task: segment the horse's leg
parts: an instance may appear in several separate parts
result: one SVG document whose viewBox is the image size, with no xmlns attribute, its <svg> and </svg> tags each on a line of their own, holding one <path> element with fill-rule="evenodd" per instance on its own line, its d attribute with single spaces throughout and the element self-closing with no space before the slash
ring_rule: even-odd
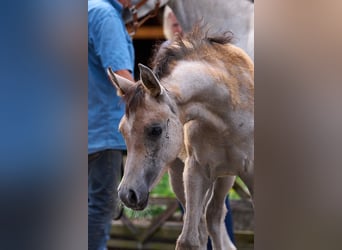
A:
<svg viewBox="0 0 342 250">
<path fill-rule="evenodd" d="M 229 190 L 233 185 L 235 180 L 235 176 L 228 176 L 219 178 L 215 181 L 214 186 L 213 194 L 209 203 L 207 207 L 206 214 L 207 226 L 210 237 L 211 237 L 213 249 L 219 249 L 236 250 L 236 248 L 229 238 L 224 221 L 227 211 L 225 204 L 225 199 Z"/>
<path fill-rule="evenodd" d="M 207 222 L 206 219 L 206 208 L 211 198 L 213 191 L 214 187 L 213 183 L 210 188 L 207 192 L 205 197 L 205 201 L 203 206 L 202 215 L 200 221 L 198 230 L 199 232 L 199 239 L 200 245 L 204 248 L 202 249 L 206 249 L 207 244 L 208 240 Z"/>
<path fill-rule="evenodd" d="M 177 158 L 174 162 L 171 163 L 168 170 L 169 174 L 169 179 L 173 190 L 176 195 L 177 199 L 181 202 L 184 210 L 186 204 L 184 188 L 183 182 L 183 178 L 184 164 L 181 160 Z M 205 211 L 205 207 L 204 205 L 202 212 L 204 214 L 202 214 L 198 230 L 199 232 L 199 240 L 202 246 L 207 244 L 208 235 L 206 226 Z M 206 197 L 207 203 L 210 197 L 210 194 L 207 194 L 208 197 Z"/>
<path fill-rule="evenodd" d="M 205 196 L 208 189 L 210 185 L 210 180 L 206 175 L 204 169 L 198 163 L 194 158 L 190 157 L 186 159 L 184 172 L 183 177 L 185 190 L 186 208 L 186 212 L 184 218 L 184 222 L 182 232 L 177 241 L 176 249 L 179 250 L 183 249 L 192 250 L 205 249 L 205 246 L 201 246 L 201 243 L 199 239 L 199 230 L 201 216 L 203 215 L 203 207 L 205 204 Z"/>
<path fill-rule="evenodd" d="M 198 228 L 199 240 L 198 238 L 200 245 L 200 249 L 206 250 L 207 249 L 208 235 L 206 223 L 205 213 L 203 212 L 201 217 L 200 220 Z"/>
<path fill-rule="evenodd" d="M 184 209 L 185 207 L 185 202 L 186 204 L 184 191 L 183 178 L 184 164 L 178 157 L 176 160 L 171 163 L 168 169 L 169 176 L 169 180 L 173 191 L 176 195 L 177 198 L 181 203 Z"/>
<path fill-rule="evenodd" d="M 239 176 L 241 179 L 246 185 L 250 193 L 252 198 L 253 198 L 254 190 L 253 186 L 254 174 L 254 161 L 247 161 L 247 159 L 244 163 L 244 167 L 242 171 L 239 172 Z"/>
</svg>

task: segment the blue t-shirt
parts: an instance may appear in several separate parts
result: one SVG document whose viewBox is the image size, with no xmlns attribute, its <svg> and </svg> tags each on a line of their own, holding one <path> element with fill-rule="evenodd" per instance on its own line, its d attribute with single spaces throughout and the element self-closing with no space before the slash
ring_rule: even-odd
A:
<svg viewBox="0 0 342 250">
<path fill-rule="evenodd" d="M 122 136 L 118 130 L 118 125 L 124 113 L 124 104 L 121 98 L 116 95 L 116 90 L 108 78 L 106 71 L 107 67 L 111 67 L 113 71 L 122 70 L 130 70 L 132 73 L 134 69 L 134 50 L 132 41 L 126 30 L 121 17 L 122 11 L 122 5 L 115 0 L 89 0 L 88 3 L 88 154 L 107 149 L 126 149 L 126 145 Z"/>
</svg>

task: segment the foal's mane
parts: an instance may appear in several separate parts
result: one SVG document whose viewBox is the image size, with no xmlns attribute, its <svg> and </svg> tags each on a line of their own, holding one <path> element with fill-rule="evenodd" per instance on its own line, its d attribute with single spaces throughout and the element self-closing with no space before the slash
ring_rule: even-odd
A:
<svg viewBox="0 0 342 250">
<path fill-rule="evenodd" d="M 174 66 L 177 61 L 185 59 L 194 60 L 205 60 L 209 61 L 213 58 L 213 54 L 216 54 L 218 50 L 221 50 L 220 46 L 226 44 L 231 43 L 233 37 L 232 33 L 228 32 L 218 35 L 214 36 L 208 36 L 208 30 L 204 32 L 204 26 L 196 25 L 192 32 L 185 34 L 184 37 L 176 37 L 175 41 L 167 46 L 161 46 L 159 50 L 156 51 L 152 62 L 154 73 L 160 78 L 164 77 L 170 74 Z"/>
</svg>

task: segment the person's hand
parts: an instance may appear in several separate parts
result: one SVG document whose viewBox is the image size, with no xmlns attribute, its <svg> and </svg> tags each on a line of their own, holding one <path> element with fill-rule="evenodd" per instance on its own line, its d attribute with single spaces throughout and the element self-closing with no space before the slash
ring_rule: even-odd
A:
<svg viewBox="0 0 342 250">
<path fill-rule="evenodd" d="M 122 4 L 123 8 L 128 8 L 131 4 L 131 0 L 117 0 Z"/>
<path fill-rule="evenodd" d="M 127 70 L 119 70 L 115 72 L 117 74 L 133 82 L 134 82 L 134 80 L 132 74 Z"/>
</svg>

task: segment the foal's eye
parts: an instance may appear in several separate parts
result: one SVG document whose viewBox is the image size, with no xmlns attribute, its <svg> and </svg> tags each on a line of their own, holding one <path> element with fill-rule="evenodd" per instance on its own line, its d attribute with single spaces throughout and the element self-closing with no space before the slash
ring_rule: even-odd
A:
<svg viewBox="0 0 342 250">
<path fill-rule="evenodd" d="M 153 126 L 149 128 L 148 131 L 148 136 L 155 138 L 159 137 L 160 136 L 162 132 L 162 128 L 159 126 Z"/>
</svg>

